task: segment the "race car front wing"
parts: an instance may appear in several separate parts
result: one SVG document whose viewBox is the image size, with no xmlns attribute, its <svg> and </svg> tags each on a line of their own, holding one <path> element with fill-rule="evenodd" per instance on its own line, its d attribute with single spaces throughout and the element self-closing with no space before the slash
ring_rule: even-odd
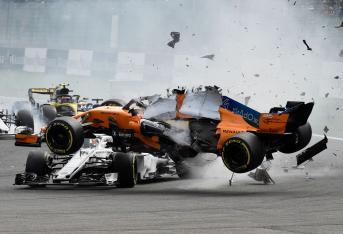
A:
<svg viewBox="0 0 343 234">
<path fill-rule="evenodd" d="M 40 147 L 42 141 L 40 136 L 39 135 L 35 135 L 19 133 L 17 134 L 15 134 L 15 146 L 23 146 L 36 147 Z"/>
<path fill-rule="evenodd" d="M 118 174 L 116 173 L 110 173 L 106 174 L 98 180 L 90 177 L 85 176 L 76 181 L 69 181 L 51 180 L 51 176 L 50 175 L 38 176 L 36 174 L 32 173 L 18 173 L 20 174 L 16 174 L 15 179 L 14 185 L 24 185 L 35 186 L 40 187 L 38 186 L 53 185 L 71 185 L 78 186 L 76 185 L 93 186 L 109 186 L 116 185 L 117 183 Z"/>
</svg>

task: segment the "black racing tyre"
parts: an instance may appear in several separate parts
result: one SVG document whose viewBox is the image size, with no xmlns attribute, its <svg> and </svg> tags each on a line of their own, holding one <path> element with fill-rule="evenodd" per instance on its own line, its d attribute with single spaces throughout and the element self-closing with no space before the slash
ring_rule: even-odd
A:
<svg viewBox="0 0 343 234">
<path fill-rule="evenodd" d="M 228 139 L 224 145 L 222 153 L 222 159 L 226 167 L 233 172 L 238 173 L 245 173 L 254 169 L 258 167 L 262 162 L 264 158 L 264 152 L 263 145 L 261 141 L 258 136 L 252 133 L 248 132 L 239 133 Z"/>
<path fill-rule="evenodd" d="M 124 106 L 125 104 L 125 102 L 119 99 L 109 99 L 105 101 L 100 104 L 100 106 Z"/>
<path fill-rule="evenodd" d="M 46 129 L 45 138 L 47 144 L 50 150 L 55 153 L 61 155 L 66 155 L 74 153 L 80 149 L 83 144 L 84 140 L 84 134 L 82 125 L 79 121 L 71 117 L 59 117 L 54 120 L 50 122 Z"/>
<path fill-rule="evenodd" d="M 15 120 L 15 125 L 18 126 L 25 126 L 31 128 L 33 131 L 34 129 L 34 122 L 32 114 L 29 110 L 19 110 L 17 114 Z"/>
<path fill-rule="evenodd" d="M 312 137 L 312 130 L 311 126 L 307 121 L 307 123 L 297 128 L 297 129 L 294 134 L 294 137 L 283 146 L 279 148 L 279 151 L 283 153 L 293 153 L 298 151 L 304 148 L 310 141 Z"/>
<path fill-rule="evenodd" d="M 28 173 L 34 173 L 38 176 L 43 176 L 49 174 L 51 170 L 50 169 L 48 166 L 48 158 L 46 154 L 44 152 L 40 151 L 33 151 L 29 152 L 26 163 L 25 172 Z"/>
<path fill-rule="evenodd" d="M 43 118 L 46 123 L 48 123 L 55 119 L 57 115 L 57 111 L 55 107 L 50 105 L 43 105 L 42 107 L 41 105 L 41 110 Z"/>
<path fill-rule="evenodd" d="M 118 174 L 118 182 L 117 187 L 124 188 L 129 188 L 133 187 L 137 184 L 138 180 L 137 163 L 137 159 L 135 155 L 133 154 L 122 153 L 118 153 L 115 155 L 114 166 L 115 167 Z"/>
</svg>

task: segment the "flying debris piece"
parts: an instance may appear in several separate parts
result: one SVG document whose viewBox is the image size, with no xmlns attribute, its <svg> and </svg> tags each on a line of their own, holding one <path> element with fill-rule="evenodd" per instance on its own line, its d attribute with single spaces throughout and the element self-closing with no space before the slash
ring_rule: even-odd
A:
<svg viewBox="0 0 343 234">
<path fill-rule="evenodd" d="M 336 153 L 332 153 L 333 155 L 337 157 L 337 154 Z"/>
<path fill-rule="evenodd" d="M 335 79 L 339 79 L 339 76 L 338 75 L 333 78 Z"/>
<path fill-rule="evenodd" d="M 232 173 L 231 178 L 229 180 L 229 186 L 232 186 L 233 179 L 234 175 L 234 173 Z"/>
<path fill-rule="evenodd" d="M 261 75 L 257 74 L 254 74 L 255 77 L 259 77 Z"/>
<path fill-rule="evenodd" d="M 326 125 L 323 130 L 326 134 L 329 130 L 329 129 Z"/>
<path fill-rule="evenodd" d="M 303 43 L 306 45 L 307 49 L 307 50 L 312 51 L 312 47 L 311 49 L 310 47 L 307 43 L 306 40 L 303 40 Z"/>
<path fill-rule="evenodd" d="M 303 92 L 299 95 L 301 96 L 305 96 L 306 94 L 307 93 Z"/>
<path fill-rule="evenodd" d="M 249 105 L 248 104 L 251 98 L 251 96 L 247 96 L 246 98 L 245 96 L 245 105 Z"/>
<path fill-rule="evenodd" d="M 295 6 L 296 5 L 296 1 L 292 4 Z"/>
<path fill-rule="evenodd" d="M 325 95 L 326 99 L 329 95 L 329 93 L 326 93 Z"/>
<path fill-rule="evenodd" d="M 336 111 L 340 110 L 339 109 L 339 107 L 336 107 Z"/>
<path fill-rule="evenodd" d="M 214 59 L 215 55 L 216 54 L 211 54 L 203 56 L 200 58 L 206 58 L 212 60 Z"/>
<path fill-rule="evenodd" d="M 178 43 L 180 40 L 180 33 L 178 32 L 171 32 L 170 35 L 171 36 L 173 40 L 167 43 L 167 45 L 171 47 L 172 48 L 174 48 L 176 43 Z"/>
<path fill-rule="evenodd" d="M 335 27 L 335 28 L 339 28 L 343 27 L 343 20 L 342 23 L 340 25 L 336 26 Z"/>
<path fill-rule="evenodd" d="M 296 155 L 297 163 L 297 167 L 303 163 L 307 161 L 313 161 L 313 156 L 314 156 L 326 149 L 327 149 L 328 138 L 324 134 L 324 139 L 323 139 L 315 144 Z"/>
<path fill-rule="evenodd" d="M 269 168 L 265 168 L 261 166 L 256 169 L 255 172 L 250 172 L 248 175 L 248 176 L 257 181 L 261 181 L 265 184 L 275 184 L 275 181 L 272 179 L 267 171 L 269 170 Z"/>
<path fill-rule="evenodd" d="M 340 57 L 343 57 L 343 49 L 342 49 L 339 54 Z"/>
</svg>

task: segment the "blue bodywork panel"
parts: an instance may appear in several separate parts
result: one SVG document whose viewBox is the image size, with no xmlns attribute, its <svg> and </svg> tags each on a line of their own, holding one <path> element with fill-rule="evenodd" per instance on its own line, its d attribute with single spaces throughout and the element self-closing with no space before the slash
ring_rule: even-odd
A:
<svg viewBox="0 0 343 234">
<path fill-rule="evenodd" d="M 259 124 L 260 113 L 255 110 L 226 96 L 222 96 L 222 107 L 228 110 L 240 115 L 251 125 L 258 128 Z"/>
</svg>

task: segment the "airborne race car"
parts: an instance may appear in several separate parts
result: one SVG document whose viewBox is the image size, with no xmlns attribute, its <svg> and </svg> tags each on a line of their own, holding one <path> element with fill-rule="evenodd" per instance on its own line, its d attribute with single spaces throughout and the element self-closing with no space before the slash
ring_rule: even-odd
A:
<svg viewBox="0 0 343 234">
<path fill-rule="evenodd" d="M 31 151 L 28 156 L 26 164 L 25 173 L 17 174 L 15 180 L 16 185 L 26 184 L 32 186 L 38 186 L 58 184 L 63 185 L 115 185 L 119 187 L 133 187 L 137 182 L 157 178 L 167 174 L 171 175 L 175 173 L 173 162 L 167 157 L 156 157 L 150 154 L 144 153 L 132 153 L 126 154 L 119 152 L 113 152 L 111 145 L 113 144 L 112 137 L 101 134 L 96 134 L 95 138 L 91 139 L 86 139 L 81 149 L 77 152 L 73 154 L 65 156 L 39 151 Z"/>
<path fill-rule="evenodd" d="M 311 126 L 307 121 L 313 107 L 314 103 L 288 102 L 285 107 L 272 108 L 269 113 L 260 113 L 234 100 L 221 95 L 219 87 L 205 87 L 205 90 L 199 89 L 186 92 L 185 90 L 173 90 L 173 93 L 166 98 L 154 97 L 147 98 L 149 105 L 142 103 L 144 99 L 133 100 L 123 107 L 104 106 L 96 108 L 72 117 L 65 117 L 57 118 L 48 125 L 43 136 L 50 150 L 57 155 L 67 155 L 75 153 L 81 148 L 85 137 L 95 137 L 94 134 L 105 134 L 113 138 L 112 148 L 113 152 L 145 152 L 162 156 L 166 154 L 175 162 L 177 173 L 180 177 L 190 176 L 190 171 L 186 162 L 188 158 L 194 158 L 200 153 L 212 153 L 221 156 L 226 167 L 234 173 L 244 173 L 253 170 L 259 166 L 265 158 L 269 160 L 273 158 L 272 154 L 277 151 L 285 153 L 294 153 L 304 148 L 309 142 L 312 136 Z M 326 148 L 326 138 L 316 144 L 297 156 L 298 165 L 311 158 Z M 27 139 L 18 137 L 18 143 L 28 144 Z M 41 137 L 37 137 L 35 141 L 40 141 Z"/>
</svg>

